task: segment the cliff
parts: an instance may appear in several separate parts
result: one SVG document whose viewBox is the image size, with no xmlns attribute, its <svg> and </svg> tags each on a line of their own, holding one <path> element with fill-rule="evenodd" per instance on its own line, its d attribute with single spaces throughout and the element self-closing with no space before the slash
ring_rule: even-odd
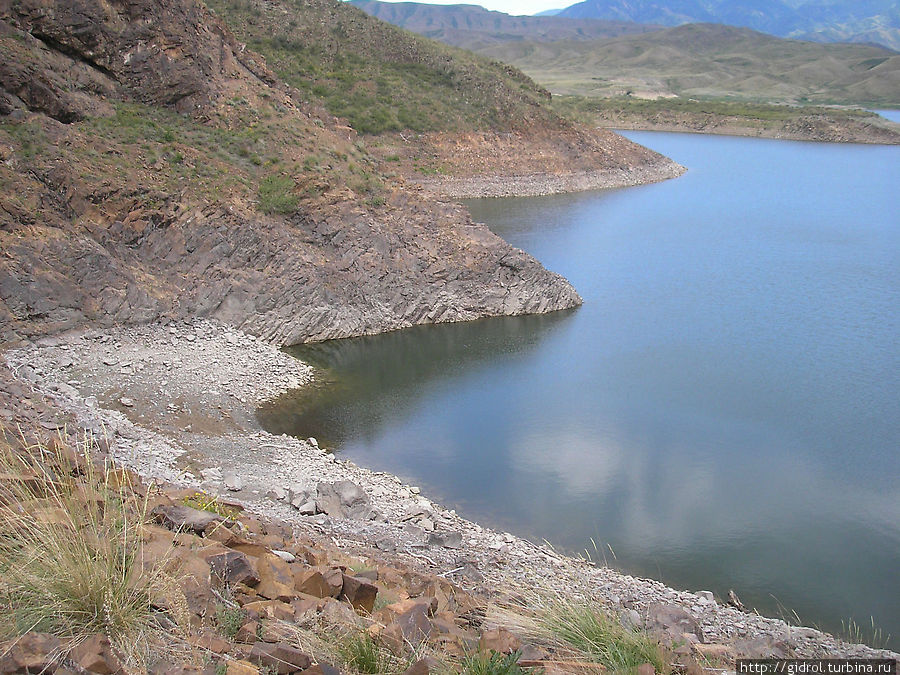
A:
<svg viewBox="0 0 900 675">
<path fill-rule="evenodd" d="M 263 58 L 239 43 L 222 21 L 201 4 L 187 0 L 78 0 L 69 3 L 28 0 L 0 5 L 0 342 L 16 341 L 87 324 L 105 325 L 195 315 L 216 317 L 280 344 L 379 332 L 424 322 L 468 320 L 483 316 L 550 311 L 579 305 L 580 297 L 566 281 L 470 220 L 464 209 L 431 198 L 384 174 L 352 130 L 301 96 L 269 70 Z"/>
</svg>

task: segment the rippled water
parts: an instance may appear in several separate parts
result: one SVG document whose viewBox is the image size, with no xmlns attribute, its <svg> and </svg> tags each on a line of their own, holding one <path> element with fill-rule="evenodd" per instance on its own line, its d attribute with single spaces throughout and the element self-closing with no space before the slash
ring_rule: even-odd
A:
<svg viewBox="0 0 900 675">
<path fill-rule="evenodd" d="M 468 517 L 574 551 L 585 549 L 619 568 L 682 587 L 725 595 L 733 587 L 746 604 L 770 614 L 795 611 L 803 621 L 836 631 L 850 617 L 900 637 L 900 277 L 900 148 L 804 143 L 710 136 L 634 132 L 626 134 L 690 167 L 685 177 L 655 185 L 558 197 L 469 201 L 473 216 L 572 281 L 586 301 L 573 312 L 431 327 L 297 348 L 294 353 L 324 369 L 324 386 L 289 396 L 260 412 L 260 420 L 272 431 L 316 436 L 361 464 L 405 476 Z"/>
</svg>

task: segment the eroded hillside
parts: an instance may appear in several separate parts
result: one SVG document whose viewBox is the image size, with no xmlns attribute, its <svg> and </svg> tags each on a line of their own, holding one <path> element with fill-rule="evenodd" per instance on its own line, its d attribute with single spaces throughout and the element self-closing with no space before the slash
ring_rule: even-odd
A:
<svg viewBox="0 0 900 675">
<path fill-rule="evenodd" d="M 0 308 L 0 342 L 41 335 L 88 323 L 105 324 L 200 314 L 216 317 L 280 343 L 371 333 L 423 322 L 464 320 L 488 315 L 539 312 L 575 306 L 581 301 L 570 284 L 470 220 L 464 210 L 403 188 L 401 179 L 386 178 L 345 125 L 302 99 L 202 5 L 189 0 L 126 2 L 27 0 L 0 5 Z"/>
</svg>

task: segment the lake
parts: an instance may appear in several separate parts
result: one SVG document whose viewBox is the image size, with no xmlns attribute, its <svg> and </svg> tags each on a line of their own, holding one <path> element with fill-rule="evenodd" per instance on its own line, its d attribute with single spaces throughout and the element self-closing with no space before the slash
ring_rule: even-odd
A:
<svg viewBox="0 0 900 675">
<path fill-rule="evenodd" d="M 630 132 L 625 135 L 686 165 L 690 171 L 678 179 L 648 186 L 537 198 L 467 201 L 474 218 L 572 281 L 584 298 L 584 307 L 569 312 L 410 329 L 389 334 L 293 348 L 292 353 L 322 369 L 321 386 L 288 395 L 258 413 L 269 431 L 314 437 L 360 464 L 400 475 L 468 518 L 574 552 L 586 550 L 598 561 L 681 588 L 713 591 L 722 598 L 733 588 L 747 606 L 836 632 L 849 618 L 900 638 L 900 221 L 900 147 L 808 143 L 672 133 Z"/>
</svg>

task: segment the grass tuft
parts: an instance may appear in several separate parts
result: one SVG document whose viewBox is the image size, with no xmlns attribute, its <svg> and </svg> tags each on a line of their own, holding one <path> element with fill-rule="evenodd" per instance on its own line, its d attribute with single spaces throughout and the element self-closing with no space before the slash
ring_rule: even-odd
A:
<svg viewBox="0 0 900 675">
<path fill-rule="evenodd" d="M 489 620 L 507 627 L 536 644 L 546 646 L 556 653 L 570 659 L 599 663 L 611 671 L 632 671 L 642 664 L 651 663 L 658 673 L 668 673 L 669 669 L 661 647 L 649 634 L 627 628 L 595 602 L 566 597 L 550 592 L 527 591 L 521 603 L 498 605 L 492 608 Z"/>
<path fill-rule="evenodd" d="M 71 454 L 41 446 L 26 447 L 21 453 L 5 442 L 0 442 L 0 473 L 5 474 L 0 490 L 0 613 L 6 619 L 0 623 L 0 637 L 11 637 L 33 630 L 47 632 L 78 642 L 96 633 L 103 633 L 128 654 L 135 655 L 156 636 L 162 636 L 161 615 L 153 609 L 151 597 L 160 590 L 173 587 L 161 564 L 145 570 L 140 558 L 140 528 L 146 513 L 146 500 L 129 491 L 126 484 L 109 465 L 95 465 L 89 457 L 90 437 L 76 445 L 87 457 L 76 465 Z"/>
<path fill-rule="evenodd" d="M 524 668 L 518 664 L 519 652 L 514 652 L 508 655 L 500 654 L 492 650 L 489 655 L 482 652 L 471 653 L 463 660 L 460 670 L 460 675 L 534 675 L 543 671 L 533 668 Z"/>
</svg>

